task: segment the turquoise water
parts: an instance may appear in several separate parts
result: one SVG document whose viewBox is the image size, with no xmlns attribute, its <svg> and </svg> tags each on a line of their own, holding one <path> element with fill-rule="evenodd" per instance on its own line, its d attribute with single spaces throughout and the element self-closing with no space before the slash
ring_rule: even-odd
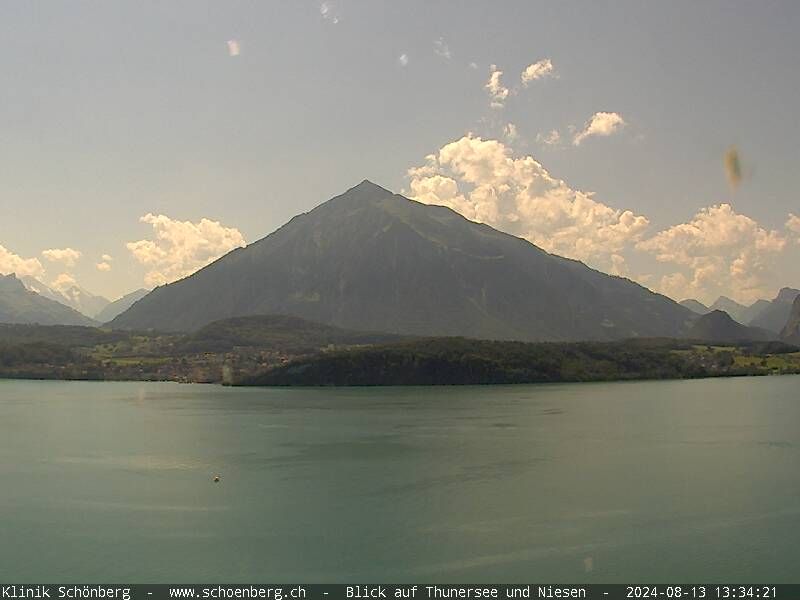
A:
<svg viewBox="0 0 800 600">
<path fill-rule="evenodd" d="M 0 580 L 23 582 L 574 582 L 800 581 L 800 403 L 797 376 L 767 378 L 573 385 L 383 389 L 242 389 L 159 383 L 91 383 L 0 381 Z"/>
</svg>

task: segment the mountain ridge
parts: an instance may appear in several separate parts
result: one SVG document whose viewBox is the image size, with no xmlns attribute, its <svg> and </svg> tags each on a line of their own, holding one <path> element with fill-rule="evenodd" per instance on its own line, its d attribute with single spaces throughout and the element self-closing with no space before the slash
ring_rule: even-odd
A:
<svg viewBox="0 0 800 600">
<path fill-rule="evenodd" d="M 414 335 L 461 335 L 491 339 L 549 340 L 616 339 L 627 337 L 677 335 L 685 331 L 695 317 L 688 309 L 627 279 L 601 273 L 580 262 L 550 254 L 527 241 L 465 218 L 448 207 L 421 204 L 366 181 L 296 217 L 275 231 L 244 248 L 235 249 L 189 277 L 156 289 L 110 323 L 111 327 L 192 331 L 216 319 L 257 314 L 288 314 L 346 328 Z"/>
<path fill-rule="evenodd" d="M 776 296 L 756 317 L 751 320 L 750 325 L 778 333 L 782 331 L 787 322 L 792 311 L 792 306 L 794 301 L 800 294 L 800 290 L 788 287 L 783 287 Z"/>
<path fill-rule="evenodd" d="M 0 323 L 19 324 L 64 325 L 80 325 L 87 326 L 96 325 L 95 321 L 70 307 L 64 305 L 27 289 L 21 280 L 14 274 L 0 275 Z"/>
<path fill-rule="evenodd" d="M 96 317 L 111 303 L 107 298 L 90 292 L 77 285 L 72 285 L 62 290 L 52 288 L 39 280 L 29 276 L 19 278 L 27 289 L 49 299 L 71 308 L 92 319 L 101 320 Z"/>
<path fill-rule="evenodd" d="M 686 337 L 690 339 L 707 342 L 731 343 L 749 341 L 766 341 L 775 340 L 777 336 L 766 330 L 746 326 L 733 319 L 727 312 L 719 310 L 714 310 L 702 316 L 692 325 Z"/>
<path fill-rule="evenodd" d="M 682 300 L 678 303 L 684 307 L 699 315 L 703 315 L 708 313 L 711 309 L 709 307 L 695 299 L 691 298 L 686 299 Z"/>
<path fill-rule="evenodd" d="M 95 319 L 101 323 L 107 323 L 126 310 L 136 302 L 148 294 L 151 291 L 140 287 L 139 289 L 124 295 L 116 300 L 111 302 L 107 305 L 96 315 Z"/>
<path fill-rule="evenodd" d="M 800 345 L 800 295 L 798 295 L 793 302 L 789 318 L 781 331 L 780 338 L 784 341 L 791 344 Z"/>
</svg>

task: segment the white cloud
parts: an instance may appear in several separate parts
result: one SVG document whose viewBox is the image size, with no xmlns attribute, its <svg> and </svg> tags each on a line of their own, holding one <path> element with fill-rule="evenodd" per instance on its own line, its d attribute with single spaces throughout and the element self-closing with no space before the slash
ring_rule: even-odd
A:
<svg viewBox="0 0 800 600">
<path fill-rule="evenodd" d="M 560 133 L 555 128 L 546 134 L 542 133 L 537 134 L 536 141 L 548 145 L 556 145 L 560 143 L 561 139 Z"/>
<path fill-rule="evenodd" d="M 438 55 L 448 60 L 452 59 L 452 54 L 447 44 L 444 39 L 441 37 L 434 41 L 434 52 Z"/>
<path fill-rule="evenodd" d="M 511 150 L 500 141 L 479 138 L 470 134 L 444 146 L 436 153 L 428 156 L 424 165 L 409 170 L 411 196 L 420 202 L 448 206 L 472 220 L 486 223 L 501 230 L 525 238 L 549 252 L 586 261 L 594 266 L 620 272 L 625 270 L 623 251 L 642 236 L 648 225 L 648 219 L 629 211 L 618 210 L 595 200 L 592 193 L 572 189 L 564 181 L 554 178 L 531 156 L 514 157 Z"/>
<path fill-rule="evenodd" d="M 800 235 L 800 217 L 790 213 L 787 221 L 786 222 L 785 227 L 794 233 Z M 798 243 L 800 243 L 800 238 L 797 239 Z"/>
<path fill-rule="evenodd" d="M 477 70 L 479 67 L 477 63 L 473 61 L 468 64 L 469 68 Z"/>
<path fill-rule="evenodd" d="M 405 52 L 398 57 L 398 62 L 401 67 L 406 67 L 409 63 L 409 57 Z"/>
<path fill-rule="evenodd" d="M 334 24 L 338 24 L 340 20 L 338 10 L 335 4 L 331 2 L 327 1 L 320 4 L 320 13 L 323 18 L 324 19 Z"/>
<path fill-rule="evenodd" d="M 70 274 L 66 273 L 61 273 L 51 282 L 50 287 L 54 289 L 63 293 L 67 291 L 73 287 L 77 287 L 77 282 L 74 277 Z"/>
<path fill-rule="evenodd" d="M 245 245 L 244 238 L 238 229 L 225 227 L 221 223 L 204 218 L 197 222 L 174 220 L 164 215 L 146 214 L 139 221 L 152 225 L 156 239 L 146 239 L 128 243 L 127 247 L 137 261 L 148 268 L 145 278 L 146 283 L 153 286 L 171 282 L 186 276 L 192 273 L 233 249 Z"/>
<path fill-rule="evenodd" d="M 102 261 L 109 262 L 113 261 L 113 257 L 111 255 L 107 254 L 103 254 L 101 257 Z"/>
<path fill-rule="evenodd" d="M 554 70 L 551 60 L 546 58 L 528 66 L 521 74 L 521 82 L 526 88 L 531 82 L 553 74 Z"/>
<path fill-rule="evenodd" d="M 722 294 L 737 298 L 741 301 L 752 301 L 769 294 L 770 290 L 766 287 L 771 264 L 786 245 L 786 239 L 776 231 L 768 231 L 748 216 L 736 213 L 728 203 L 701 209 L 689 222 L 676 225 L 661 231 L 651 238 L 637 244 L 637 249 L 650 253 L 660 262 L 673 265 L 674 271 L 662 277 L 659 288 L 663 293 L 677 299 L 691 297 L 709 301 Z"/>
<path fill-rule="evenodd" d="M 493 108 L 502 108 L 509 94 L 509 89 L 501 84 L 501 78 L 503 71 L 499 70 L 496 65 L 490 65 L 490 76 L 485 86 L 488 91 L 490 98 L 490 106 Z"/>
<path fill-rule="evenodd" d="M 59 262 L 63 264 L 67 267 L 73 267 L 82 254 L 80 251 L 68 247 L 61 249 L 49 249 L 42 251 L 42 255 L 48 260 L 52 262 Z"/>
<path fill-rule="evenodd" d="M 573 144 L 577 146 L 585 139 L 591 136 L 609 136 L 616 132 L 627 124 L 622 117 L 622 116 L 615 112 L 597 112 L 591 118 L 583 130 L 574 137 Z"/>
<path fill-rule="evenodd" d="M 103 272 L 107 272 L 111 270 L 112 268 L 111 264 L 107 262 L 100 262 L 96 264 L 96 266 L 97 270 Z"/>
<path fill-rule="evenodd" d="M 518 131 L 516 125 L 510 122 L 504 126 L 503 131 L 504 136 L 511 142 L 515 141 L 518 137 Z"/>
<path fill-rule="evenodd" d="M 240 55 L 241 49 L 239 41 L 234 39 L 231 39 L 226 42 L 228 50 L 229 56 L 235 57 Z"/>
<path fill-rule="evenodd" d="M 38 258 L 24 258 L 12 252 L 0 244 L 0 274 L 7 275 L 13 273 L 19 276 L 29 276 L 37 278 L 44 276 L 44 269 Z"/>
</svg>

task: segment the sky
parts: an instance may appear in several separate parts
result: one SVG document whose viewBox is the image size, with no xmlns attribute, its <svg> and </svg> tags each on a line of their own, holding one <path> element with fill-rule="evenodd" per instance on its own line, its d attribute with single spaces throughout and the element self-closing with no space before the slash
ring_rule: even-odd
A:
<svg viewBox="0 0 800 600">
<path fill-rule="evenodd" d="M 235 247 L 258 240 L 291 219 L 366 179 L 423 202 L 448 205 L 465 215 L 602 270 L 630 278 L 678 300 L 691 296 L 708 303 L 722 293 L 745 303 L 774 296 L 781 286 L 800 287 L 800 203 L 795 176 L 800 166 L 800 121 L 797 117 L 800 2 L 715 1 L 409 2 L 370 0 L 188 2 L 4 2 L 0 12 L 0 272 L 30 275 L 58 288 L 76 284 L 109 298 L 181 278 Z"/>
</svg>

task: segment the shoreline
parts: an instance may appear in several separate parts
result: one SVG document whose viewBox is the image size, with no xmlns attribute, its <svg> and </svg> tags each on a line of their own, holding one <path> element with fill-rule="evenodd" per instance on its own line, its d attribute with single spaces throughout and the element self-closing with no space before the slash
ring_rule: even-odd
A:
<svg viewBox="0 0 800 600">
<path fill-rule="evenodd" d="M 421 384 L 417 383 L 397 384 L 359 384 L 343 385 L 325 384 L 241 385 L 210 381 L 180 381 L 169 379 L 120 379 L 74 378 L 0 376 L 0 382 L 9 381 L 59 382 L 72 383 L 167 383 L 179 385 L 196 385 L 235 389 L 313 389 L 372 388 L 411 388 L 415 387 L 428 388 L 475 387 L 504 387 L 515 386 L 612 383 L 633 383 L 667 381 L 692 381 L 718 379 L 755 378 L 799 376 L 800 373 L 726 373 L 693 377 L 638 377 L 607 379 L 567 379 L 555 381 L 541 381 L 498 383 L 479 383 L 465 382 Z"/>
</svg>

